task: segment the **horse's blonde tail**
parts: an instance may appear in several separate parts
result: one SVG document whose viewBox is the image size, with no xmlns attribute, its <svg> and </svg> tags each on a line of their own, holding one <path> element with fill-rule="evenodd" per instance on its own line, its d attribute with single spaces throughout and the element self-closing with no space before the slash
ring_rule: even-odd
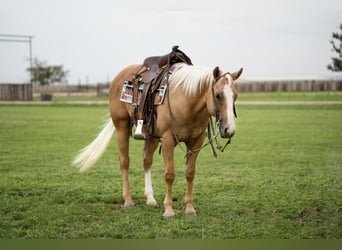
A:
<svg viewBox="0 0 342 250">
<path fill-rule="evenodd" d="M 111 119 L 110 117 L 105 123 L 102 130 L 101 131 L 98 135 L 89 145 L 82 149 L 80 151 L 71 164 L 81 169 L 78 171 L 83 172 L 89 169 L 95 164 L 105 151 L 115 131 L 115 128 Z"/>
</svg>

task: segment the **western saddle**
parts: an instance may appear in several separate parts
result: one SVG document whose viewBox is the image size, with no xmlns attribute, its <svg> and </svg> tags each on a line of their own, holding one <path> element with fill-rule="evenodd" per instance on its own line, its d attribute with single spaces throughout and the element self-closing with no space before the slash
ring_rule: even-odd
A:
<svg viewBox="0 0 342 250">
<path fill-rule="evenodd" d="M 133 80 L 132 78 L 133 93 L 131 121 L 131 127 L 136 124 L 136 130 L 134 136 L 135 139 L 147 139 L 154 136 L 155 121 L 156 115 L 154 111 L 154 100 L 156 92 L 162 81 L 168 73 L 170 68 L 173 64 L 181 62 L 192 65 L 191 59 L 183 52 L 179 50 L 179 46 L 173 46 L 172 51 L 165 55 L 148 57 L 144 60 L 143 64 L 134 75 Z M 145 84 L 139 102 L 138 99 L 138 89 L 140 84 Z M 143 134 L 142 129 L 145 128 L 145 137 Z M 169 83 L 167 77 L 167 86 Z"/>
</svg>

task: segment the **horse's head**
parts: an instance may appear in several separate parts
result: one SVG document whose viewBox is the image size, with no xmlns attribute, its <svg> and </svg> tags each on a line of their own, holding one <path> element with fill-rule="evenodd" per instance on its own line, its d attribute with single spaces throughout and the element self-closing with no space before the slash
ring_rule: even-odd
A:
<svg viewBox="0 0 342 250">
<path fill-rule="evenodd" d="M 219 131 L 222 138 L 231 138 L 235 134 L 236 126 L 235 121 L 235 117 L 237 117 L 235 109 L 235 102 L 237 98 L 238 94 L 237 90 L 234 84 L 234 80 L 238 79 L 242 73 L 243 69 L 241 69 L 233 73 L 222 73 L 219 67 L 215 67 L 213 71 L 213 76 L 215 80 L 214 84 L 212 86 L 212 100 L 213 114 L 215 115 L 218 122 Z"/>
</svg>

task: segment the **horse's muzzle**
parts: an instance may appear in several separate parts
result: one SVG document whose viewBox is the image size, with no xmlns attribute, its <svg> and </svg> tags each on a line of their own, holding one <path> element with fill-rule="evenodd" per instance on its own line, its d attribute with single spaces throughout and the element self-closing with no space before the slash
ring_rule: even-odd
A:
<svg viewBox="0 0 342 250">
<path fill-rule="evenodd" d="M 220 136 L 223 138 L 232 138 L 234 136 L 235 132 L 235 130 L 233 130 L 228 127 L 221 127 L 220 130 Z"/>
</svg>

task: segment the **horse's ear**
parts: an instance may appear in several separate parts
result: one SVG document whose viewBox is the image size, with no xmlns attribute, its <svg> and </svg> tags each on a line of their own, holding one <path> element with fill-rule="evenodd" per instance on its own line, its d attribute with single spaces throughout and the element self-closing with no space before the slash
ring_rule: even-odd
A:
<svg viewBox="0 0 342 250">
<path fill-rule="evenodd" d="M 221 71 L 218 66 L 216 66 L 213 71 L 213 75 L 215 79 L 219 78 L 221 74 Z"/>
<path fill-rule="evenodd" d="M 230 73 L 231 76 L 233 80 L 235 80 L 239 78 L 243 71 L 243 68 L 239 68 L 241 69 L 233 73 Z"/>
</svg>

